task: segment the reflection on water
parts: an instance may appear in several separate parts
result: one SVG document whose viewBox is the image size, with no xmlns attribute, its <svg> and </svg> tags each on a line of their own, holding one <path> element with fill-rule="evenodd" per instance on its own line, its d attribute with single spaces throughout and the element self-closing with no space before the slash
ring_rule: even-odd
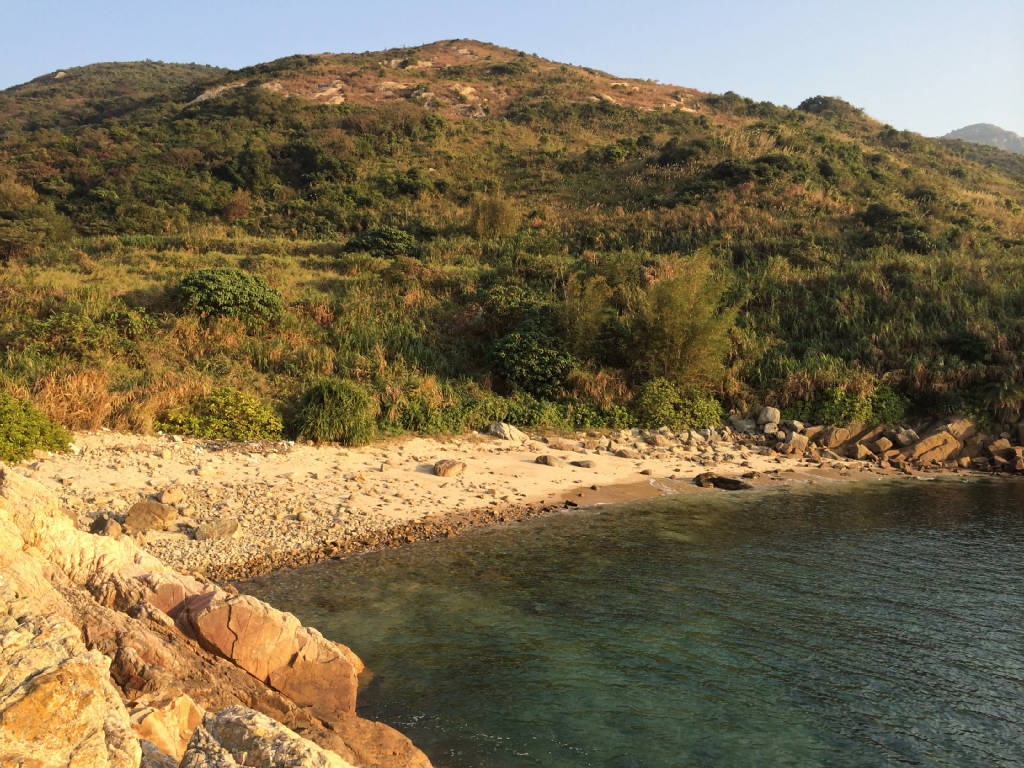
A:
<svg viewBox="0 0 1024 768">
<path fill-rule="evenodd" d="M 945 481 L 661 499 L 577 512 L 433 543 L 275 574 L 241 586 L 351 646 L 376 674 L 360 698 L 359 714 L 390 723 L 411 736 L 439 768 L 759 766 L 1024 766 L 1024 483 Z"/>
</svg>

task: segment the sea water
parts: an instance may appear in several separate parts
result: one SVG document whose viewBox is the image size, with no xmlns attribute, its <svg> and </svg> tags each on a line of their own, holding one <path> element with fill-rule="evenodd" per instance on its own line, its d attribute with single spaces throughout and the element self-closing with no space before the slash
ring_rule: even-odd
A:
<svg viewBox="0 0 1024 768">
<path fill-rule="evenodd" d="M 763 766 L 1024 766 L 1024 482 L 944 480 L 679 496 L 582 510 L 392 551 L 360 555 L 260 578 L 239 586 L 349 645 L 364 659 L 374 676 L 360 693 L 359 715 L 389 723 L 411 737 L 439 768 Z"/>
</svg>

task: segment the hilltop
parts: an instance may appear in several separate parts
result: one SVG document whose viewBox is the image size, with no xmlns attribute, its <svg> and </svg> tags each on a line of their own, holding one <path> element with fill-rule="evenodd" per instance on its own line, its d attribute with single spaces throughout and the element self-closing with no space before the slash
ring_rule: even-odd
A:
<svg viewBox="0 0 1024 768">
<path fill-rule="evenodd" d="M 994 147 L 1009 152 L 1020 154 L 1024 154 L 1024 138 L 1013 132 L 1008 131 L 991 124 L 980 123 L 970 125 L 950 132 L 943 136 L 944 139 L 965 141 Z"/>
<path fill-rule="evenodd" d="M 791 416 L 824 421 L 898 420 L 966 412 L 995 430 L 1018 419 L 1024 385 L 1024 166 L 1009 152 L 895 130 L 837 97 L 812 95 L 795 108 L 613 75 L 479 42 L 456 40 L 376 53 L 298 55 L 233 71 L 151 62 L 95 65 L 53 73 L 0 93 L 0 253 L 9 263 L 0 282 L 5 392 L 32 399 L 52 417 L 72 427 L 209 429 L 210 409 L 249 395 L 270 412 L 267 430 L 313 436 L 313 411 L 338 397 L 359 414 L 353 440 L 381 431 L 451 432 L 497 420 L 565 428 L 716 421 L 724 408 L 746 413 L 769 401 Z"/>
</svg>

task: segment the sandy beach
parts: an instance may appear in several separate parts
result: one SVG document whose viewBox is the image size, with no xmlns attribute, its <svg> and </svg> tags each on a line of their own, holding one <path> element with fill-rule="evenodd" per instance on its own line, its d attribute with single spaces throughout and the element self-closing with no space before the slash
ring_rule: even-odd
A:
<svg viewBox="0 0 1024 768">
<path fill-rule="evenodd" d="M 785 456 L 736 434 L 644 433 L 633 430 L 600 435 L 592 433 L 561 437 L 528 436 L 520 441 L 479 434 L 448 438 L 402 437 L 359 448 L 288 443 L 227 443 L 163 435 L 145 436 L 102 431 L 76 434 L 72 453 L 39 456 L 14 468 L 55 490 L 87 529 L 100 515 L 121 521 L 133 505 L 145 499 L 162 501 L 177 513 L 164 530 L 149 529 L 134 537 L 152 553 L 176 569 L 216 579 L 235 579 L 346 553 L 453 535 L 472 526 L 509 522 L 565 508 L 614 502 L 672 493 L 725 493 L 693 484 L 693 477 L 705 472 L 740 478 L 755 486 L 831 482 L 903 475 L 900 471 L 850 459 Z M 434 475 L 434 464 L 445 458 L 466 464 L 462 473 L 447 477 Z M 203 540 L 194 539 L 198 527 L 220 522 L 230 534 Z"/>
</svg>

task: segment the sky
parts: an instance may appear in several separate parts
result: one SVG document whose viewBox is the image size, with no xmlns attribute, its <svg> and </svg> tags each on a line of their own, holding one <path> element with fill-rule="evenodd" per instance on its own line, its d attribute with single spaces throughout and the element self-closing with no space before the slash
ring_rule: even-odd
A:
<svg viewBox="0 0 1024 768">
<path fill-rule="evenodd" d="M 1024 136 L 1024 0 L 803 0 L 609 1 L 549 0 L 490 1 L 364 0 L 353 2 L 318 0 L 178 0 L 172 3 L 143 0 L 0 0 L 0 89 L 63 68 L 102 61 L 154 60 L 202 63 L 237 68 L 297 53 L 356 52 L 422 44 L 444 39 L 471 38 L 537 54 L 548 59 L 596 68 L 623 77 L 637 77 L 719 93 L 731 90 L 755 100 L 794 106 L 812 95 L 839 96 L 881 121 L 933 137 L 972 123 L 989 122 Z"/>
</svg>

